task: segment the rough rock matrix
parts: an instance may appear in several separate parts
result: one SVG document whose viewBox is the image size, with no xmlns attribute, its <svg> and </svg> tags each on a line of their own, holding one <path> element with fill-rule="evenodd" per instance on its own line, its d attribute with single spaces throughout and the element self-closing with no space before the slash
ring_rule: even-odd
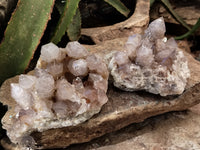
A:
<svg viewBox="0 0 200 150">
<path fill-rule="evenodd" d="M 119 88 L 128 91 L 145 90 L 149 92 L 163 96 L 180 94 L 183 92 L 190 74 L 188 66 L 187 60 L 182 51 L 180 51 L 175 40 L 172 38 L 168 39 L 164 35 L 166 30 L 165 25 L 163 18 L 158 18 L 157 20 L 153 21 L 145 31 L 144 35 L 136 34 L 129 37 L 127 42 L 125 45 L 125 50 L 114 53 L 110 61 L 109 66 L 110 71 L 112 76 L 114 80 L 114 85 Z"/>
<path fill-rule="evenodd" d="M 11 141 L 25 147 L 34 147 L 35 142 L 31 136 L 29 136 L 32 131 L 42 131 L 53 128 L 57 128 L 76 125 L 87 120 L 94 114 L 99 112 L 102 106 L 106 103 L 108 99 L 106 95 L 107 89 L 108 71 L 106 65 L 98 55 L 91 54 L 81 45 L 77 42 L 71 42 L 64 48 L 59 48 L 52 43 L 42 46 L 40 59 L 34 71 L 26 75 L 23 74 L 19 76 L 19 83 L 11 83 L 11 97 L 17 102 L 13 109 L 14 113 L 7 122 L 3 122 L 3 128 L 7 130 L 7 134 Z"/>
</svg>

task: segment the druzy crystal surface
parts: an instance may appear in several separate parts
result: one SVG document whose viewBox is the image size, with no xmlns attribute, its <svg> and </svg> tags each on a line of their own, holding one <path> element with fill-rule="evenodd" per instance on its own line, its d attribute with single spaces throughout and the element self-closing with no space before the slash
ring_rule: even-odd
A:
<svg viewBox="0 0 200 150">
<path fill-rule="evenodd" d="M 109 68 L 114 81 L 114 85 L 119 88 L 128 91 L 146 90 L 146 91 L 163 96 L 180 94 L 183 92 L 187 82 L 187 78 L 189 78 L 190 74 L 187 61 L 182 51 L 180 51 L 175 40 L 173 38 L 167 39 L 164 35 L 166 30 L 165 25 L 163 18 L 158 18 L 157 20 L 153 21 L 145 31 L 143 35 L 139 34 L 135 34 L 129 37 L 124 49 L 113 54 L 109 64 Z"/>
<path fill-rule="evenodd" d="M 69 42 L 66 48 L 60 48 L 51 43 L 42 46 L 41 51 L 41 56 L 34 71 L 26 75 L 25 74 L 19 75 L 19 83 L 11 83 L 11 97 L 15 100 L 16 104 L 14 108 L 14 115 L 11 116 L 8 124 L 3 123 L 3 128 L 7 130 L 7 134 L 12 142 L 24 145 L 24 140 L 28 143 L 35 143 L 32 141 L 28 141 L 25 139 L 33 139 L 28 135 L 33 131 L 43 131 L 48 129 L 76 125 L 90 118 L 94 114 L 99 112 L 102 106 L 106 103 L 108 99 L 106 95 L 108 80 L 108 70 L 102 58 L 95 54 L 90 54 L 82 45 L 77 42 Z"/>
</svg>

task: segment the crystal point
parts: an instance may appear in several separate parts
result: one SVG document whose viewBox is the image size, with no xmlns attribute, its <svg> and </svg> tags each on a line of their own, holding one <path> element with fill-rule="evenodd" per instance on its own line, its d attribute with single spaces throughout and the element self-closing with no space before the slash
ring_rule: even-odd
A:
<svg viewBox="0 0 200 150">
<path fill-rule="evenodd" d="M 30 93 L 24 89 L 18 84 L 12 83 L 11 86 L 11 95 L 14 100 L 15 98 L 15 100 L 19 105 L 20 106 L 24 109 L 27 109 L 31 107 L 32 106 L 31 102 L 32 104 L 32 97 Z"/>
<path fill-rule="evenodd" d="M 82 59 L 77 59 L 79 60 L 71 60 L 69 63 L 68 68 L 73 75 L 78 76 L 82 76 L 87 74 L 88 70 L 87 64 L 86 60 Z"/>
<path fill-rule="evenodd" d="M 88 55 L 88 51 L 79 43 L 76 41 L 72 42 L 69 42 L 66 47 L 65 49 L 66 49 L 68 56 L 75 58 L 80 58 L 84 57 Z"/>
<path fill-rule="evenodd" d="M 48 43 L 50 44 L 43 45 L 41 49 L 41 59 L 47 62 L 47 63 L 51 62 L 55 60 L 59 60 L 61 56 L 61 52 L 59 48 L 54 44 L 52 43 Z"/>
</svg>

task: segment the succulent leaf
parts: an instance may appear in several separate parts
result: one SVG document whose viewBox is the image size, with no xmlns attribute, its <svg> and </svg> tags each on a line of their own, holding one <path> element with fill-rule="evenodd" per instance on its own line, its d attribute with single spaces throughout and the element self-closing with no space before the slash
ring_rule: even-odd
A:
<svg viewBox="0 0 200 150">
<path fill-rule="evenodd" d="M 73 19 L 68 28 L 67 31 L 68 36 L 71 41 L 75 41 L 79 39 L 80 35 L 81 27 L 81 18 L 79 9 L 77 9 L 75 16 L 74 15 Z"/>
<path fill-rule="evenodd" d="M 194 33 L 199 27 L 200 29 L 200 17 L 194 26 L 193 26 L 191 30 L 190 30 L 186 33 L 180 36 L 174 38 L 177 40 L 180 40 L 188 37 Z"/>
<path fill-rule="evenodd" d="M 63 13 L 66 2 L 66 0 L 56 0 L 55 2 L 55 6 L 57 9 L 60 15 Z"/>
<path fill-rule="evenodd" d="M 51 13 L 54 5 L 54 0 L 19 0 L 16 9 L 13 14 L 8 24 L 7 28 L 5 32 L 5 36 L 0 46 L 0 84 L 6 79 L 13 76 L 17 74 L 23 73 L 30 61 L 37 47 L 40 42 L 41 37 L 42 37 Z"/>
<path fill-rule="evenodd" d="M 130 10 L 119 0 L 103 0 L 112 6 L 118 11 L 125 16 L 128 17 L 128 16 L 130 12 Z"/>
<path fill-rule="evenodd" d="M 67 0 L 65 6 L 65 8 L 63 14 L 62 14 L 58 24 L 56 28 L 56 30 L 54 34 L 54 36 L 53 36 L 51 41 L 56 44 L 60 41 L 63 35 L 64 35 L 73 19 L 73 18 L 76 13 L 78 6 L 80 0 Z"/>
</svg>

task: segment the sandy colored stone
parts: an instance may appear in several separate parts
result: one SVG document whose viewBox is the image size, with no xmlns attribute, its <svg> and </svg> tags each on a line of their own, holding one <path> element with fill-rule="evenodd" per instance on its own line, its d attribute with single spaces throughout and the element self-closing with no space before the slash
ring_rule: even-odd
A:
<svg viewBox="0 0 200 150">
<path fill-rule="evenodd" d="M 200 149 L 200 145 L 199 144 L 200 140 L 200 136 L 199 132 L 200 128 L 200 117 L 197 113 L 190 111 L 185 111 L 183 112 L 175 112 L 169 113 L 159 116 L 154 117 L 146 120 L 142 123 L 138 125 L 134 124 L 126 128 L 121 131 L 113 133 L 107 135 L 107 139 L 109 139 L 110 143 L 99 147 L 97 146 L 92 149 L 99 150 L 155 150 L 186 150 L 184 149 L 191 150 L 196 150 Z M 135 130 L 135 128 L 140 128 L 140 130 Z M 118 138 L 120 134 L 121 138 Z"/>
<path fill-rule="evenodd" d="M 124 21 L 113 25 L 104 27 L 88 28 L 83 28 L 81 31 L 81 35 L 85 36 L 90 37 L 93 42 L 96 43 L 104 42 L 104 41 L 122 37 L 126 37 L 129 36 L 134 33 L 141 33 L 146 27 L 149 21 L 149 14 L 150 4 L 148 0 L 137 0 L 136 4 L 136 8 L 133 15 L 131 17 Z"/>
<path fill-rule="evenodd" d="M 191 26 L 195 25 L 197 21 L 200 17 L 200 11 L 199 7 L 200 5 L 200 1 L 198 0 L 192 0 L 194 1 L 188 0 L 172 0 L 174 1 L 170 1 L 173 9 L 179 16 L 181 16 L 186 23 Z M 150 17 L 151 19 L 155 19 L 162 16 L 163 17 L 164 17 L 165 22 L 171 23 L 174 24 L 179 24 L 173 17 L 165 7 L 160 3 L 155 3 L 152 8 L 150 12 Z M 200 34 L 200 30 L 199 29 L 194 33 L 198 35 Z M 174 31 L 175 33 L 175 30 Z"/>
<path fill-rule="evenodd" d="M 193 110 L 193 107 L 189 111 L 176 112 L 172 112 L 161 115 L 147 119 L 143 122 L 130 125 L 129 126 L 115 132 L 107 134 L 99 138 L 95 139 L 90 142 L 81 144 L 73 145 L 64 150 L 79 150 L 81 146 L 81 150 L 140 150 L 178 150 L 193 149 L 195 150 L 200 149 L 199 140 L 200 134 L 199 136 L 200 124 L 200 118 L 199 113 Z M 0 142 L 10 150 L 20 150 L 12 144 L 8 142 L 8 139 L 5 139 Z M 194 107 L 199 107 L 199 105 L 195 105 Z"/>
</svg>

